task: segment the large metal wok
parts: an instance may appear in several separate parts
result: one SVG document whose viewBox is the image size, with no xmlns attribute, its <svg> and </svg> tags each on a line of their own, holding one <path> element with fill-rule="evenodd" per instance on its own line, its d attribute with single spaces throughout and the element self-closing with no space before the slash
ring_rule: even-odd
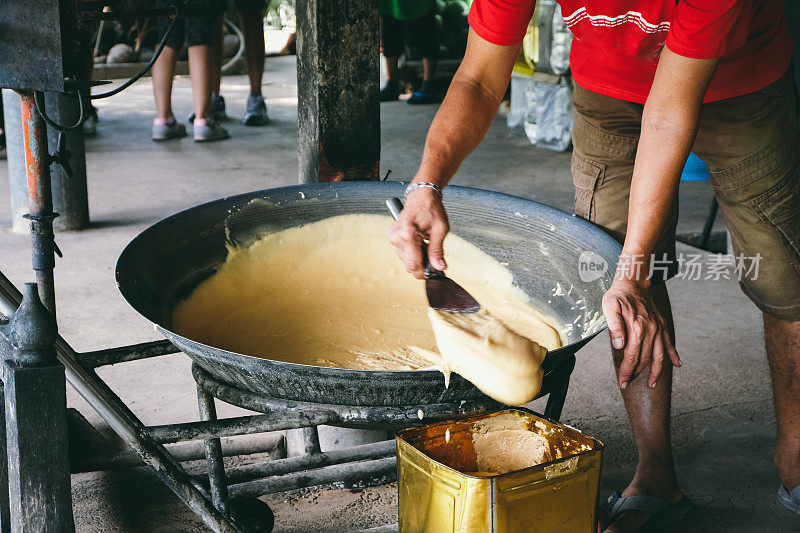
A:
<svg viewBox="0 0 800 533">
<path fill-rule="evenodd" d="M 345 182 L 341 183 L 305 185 L 260 191 L 217 200 L 173 215 L 145 230 L 126 247 L 116 265 L 116 280 L 123 297 L 138 312 L 153 323 L 160 332 L 213 377 L 255 393 L 277 398 L 343 405 L 386 405 L 403 406 L 482 398 L 482 394 L 467 381 L 454 374 L 448 389 L 444 387 L 443 376 L 437 371 L 361 371 L 296 364 L 233 353 L 183 337 L 171 331 L 171 314 L 174 306 L 226 259 L 226 238 L 247 246 L 265 234 L 335 216 L 353 213 L 386 213 L 385 198 L 402 195 L 403 185 L 396 182 Z M 584 220 L 542 204 L 509 195 L 451 185 L 444 198 L 453 231 L 509 267 L 517 285 L 530 295 L 535 306 L 555 318 L 561 331 L 565 347 L 550 352 L 545 359 L 546 374 L 572 358 L 575 352 L 606 326 L 601 313 L 601 298 L 610 285 L 621 246 L 608 235 Z M 585 269 L 579 276 L 579 262 Z"/>
</svg>

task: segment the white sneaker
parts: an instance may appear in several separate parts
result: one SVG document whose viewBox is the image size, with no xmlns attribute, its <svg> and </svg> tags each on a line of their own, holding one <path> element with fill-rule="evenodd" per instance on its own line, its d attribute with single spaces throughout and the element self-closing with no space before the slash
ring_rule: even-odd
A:
<svg viewBox="0 0 800 533">
<path fill-rule="evenodd" d="M 185 126 L 179 123 L 172 117 L 167 120 L 156 118 L 153 123 L 152 132 L 152 140 L 157 141 L 163 141 L 187 136 Z"/>
<path fill-rule="evenodd" d="M 194 142 L 208 142 L 226 139 L 230 137 L 226 129 L 220 125 L 212 118 L 201 119 L 196 118 L 194 122 Z"/>
</svg>

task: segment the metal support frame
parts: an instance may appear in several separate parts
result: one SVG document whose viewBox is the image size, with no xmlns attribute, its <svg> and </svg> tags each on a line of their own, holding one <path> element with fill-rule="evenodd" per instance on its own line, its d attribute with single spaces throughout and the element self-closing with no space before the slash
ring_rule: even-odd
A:
<svg viewBox="0 0 800 533">
<path fill-rule="evenodd" d="M 84 138 L 82 129 L 60 133 L 51 127 L 47 127 L 47 142 L 43 157 L 44 163 L 49 167 L 54 163 L 48 178 L 52 184 L 52 209 L 61 215 L 52 222 L 56 230 L 79 230 L 89 225 L 89 215 Z M 29 204 L 24 142 L 28 138 L 22 133 L 23 123 L 21 116 L 21 97 L 14 91 L 3 88 L 3 104 L 7 127 L 7 140 L 9 164 L 9 183 L 13 228 L 19 232 L 28 230 L 29 225 L 23 217 L 29 211 Z M 45 97 L 49 115 L 60 123 L 75 123 L 80 115 L 77 98 L 57 93 L 47 93 Z"/>
<path fill-rule="evenodd" d="M 572 372 L 576 363 L 576 359 L 575 354 L 571 354 L 564 360 L 560 366 L 553 370 L 556 376 L 555 381 L 556 385 L 552 387 L 548 395 L 548 398 L 544 412 L 544 416 L 549 419 L 558 421 L 560 419 L 567 393 Z"/>
<path fill-rule="evenodd" d="M 81 355 L 73 350 L 65 340 L 58 335 L 55 344 L 58 360 L 64 365 L 67 381 L 98 413 L 120 437 L 197 516 L 214 532 L 239 533 L 245 532 L 232 518 L 217 510 L 211 501 L 209 494 L 201 485 L 190 478 L 182 467 L 163 446 L 155 442 L 141 432 L 144 425 L 127 407 L 115 393 L 97 376 L 92 367 L 85 367 L 80 363 Z M 10 281 L 0 273 L 0 315 L 13 316 L 22 301 L 22 296 Z"/>
<path fill-rule="evenodd" d="M 221 512 L 228 512 L 228 488 L 225 482 L 225 473 L 220 437 L 212 437 L 204 440 L 204 444 L 206 449 L 206 458 L 210 491 L 213 503 Z M 197 391 L 199 411 L 200 417 L 202 421 L 209 421 L 217 419 L 215 403 L 215 398 L 198 387 Z"/>
</svg>

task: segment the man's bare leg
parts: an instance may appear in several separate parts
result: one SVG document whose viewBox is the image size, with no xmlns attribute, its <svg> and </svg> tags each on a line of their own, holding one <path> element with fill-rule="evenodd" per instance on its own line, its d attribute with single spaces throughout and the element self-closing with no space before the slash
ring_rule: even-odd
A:
<svg viewBox="0 0 800 533">
<path fill-rule="evenodd" d="M 787 322 L 775 319 L 765 314 L 763 317 L 764 323 L 766 350 L 771 372 L 774 405 L 776 414 L 778 442 L 774 458 L 777 469 L 782 482 L 789 491 L 800 485 L 800 321 Z"/>
<path fill-rule="evenodd" d="M 672 365 L 666 361 L 661 376 L 652 390 L 648 385 L 649 369 L 644 370 L 621 391 L 633 433 L 639 457 L 637 469 L 633 479 L 627 488 L 623 491 L 622 496 L 646 495 L 656 497 L 674 503 L 679 502 L 683 496 L 678 483 L 673 460 L 670 435 L 670 411 L 672 380 Z M 639 530 L 645 522 L 651 518 L 651 514 L 635 511 L 623 512 L 616 521 L 608 526 L 605 533 L 619 533 Z M 673 341 L 675 337 L 671 308 L 666 288 L 663 284 L 653 289 L 653 298 L 667 325 Z M 611 349 L 617 373 L 623 356 L 622 350 Z"/>
<path fill-rule="evenodd" d="M 261 95 L 262 91 L 262 84 L 265 62 L 265 46 L 263 22 L 264 18 L 264 10 L 256 11 L 240 11 L 239 14 L 240 25 L 244 36 L 245 46 L 245 58 L 250 87 L 251 94 L 257 95 Z"/>
</svg>

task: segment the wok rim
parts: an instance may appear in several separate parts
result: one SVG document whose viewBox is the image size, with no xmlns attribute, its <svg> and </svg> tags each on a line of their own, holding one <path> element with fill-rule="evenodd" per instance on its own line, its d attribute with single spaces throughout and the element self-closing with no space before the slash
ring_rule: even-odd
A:
<svg viewBox="0 0 800 533">
<path fill-rule="evenodd" d="M 381 187 L 398 190 L 394 196 L 402 196 L 404 181 L 348 181 L 304 184 L 276 187 L 227 196 L 192 206 L 164 218 L 151 225 L 134 237 L 125 247 L 120 254 L 115 265 L 115 280 L 119 293 L 128 305 L 140 316 L 150 322 L 161 335 L 171 341 L 171 336 L 212 351 L 224 352 L 227 356 L 240 357 L 251 362 L 263 361 L 265 366 L 277 365 L 291 371 L 309 369 L 335 373 L 346 372 L 348 376 L 358 375 L 365 378 L 387 376 L 400 376 L 437 377 L 443 373 L 437 369 L 403 370 L 383 370 L 349 369 L 290 362 L 244 354 L 205 344 L 181 335 L 148 317 L 133 304 L 126 294 L 126 289 L 120 282 L 120 266 L 140 241 L 146 239 L 149 234 L 196 209 L 208 208 L 216 204 L 228 203 L 247 198 L 251 199 L 268 197 L 270 193 L 279 193 L 304 192 L 310 189 L 329 190 L 339 188 L 368 187 Z M 539 210 L 551 216 L 565 216 L 584 226 L 586 230 L 620 250 L 622 246 L 601 228 L 580 217 L 549 205 L 513 194 L 457 185 L 448 185 L 445 192 L 446 195 L 472 196 L 497 198 L 498 196 L 514 202 L 522 202 L 536 205 Z M 554 350 L 549 350 L 542 365 L 545 370 L 557 367 L 563 358 L 575 353 L 595 337 L 607 329 L 607 324 L 603 316 L 603 326 L 592 333 Z"/>
</svg>

